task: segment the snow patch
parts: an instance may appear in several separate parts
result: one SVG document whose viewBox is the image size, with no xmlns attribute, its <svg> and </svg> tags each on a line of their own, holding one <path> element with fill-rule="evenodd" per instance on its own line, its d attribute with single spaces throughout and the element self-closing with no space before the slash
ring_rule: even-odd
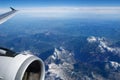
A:
<svg viewBox="0 0 120 80">
<path fill-rule="evenodd" d="M 110 61 L 110 65 L 115 69 L 118 70 L 116 69 L 120 68 L 120 64 L 118 62 Z"/>
<path fill-rule="evenodd" d="M 91 43 L 94 42 L 98 41 L 97 40 L 96 37 L 92 36 L 88 38 L 87 37 L 87 41 Z"/>
<path fill-rule="evenodd" d="M 20 52 L 22 54 L 32 54 L 32 52 L 31 52 L 29 50 Z"/>
<path fill-rule="evenodd" d="M 49 74 L 47 76 L 47 80 L 49 78 L 53 78 L 51 79 L 56 80 L 58 78 L 60 78 L 60 80 L 62 79 L 63 80 L 69 79 L 71 74 L 69 74 L 73 72 L 72 71 L 74 68 L 75 61 L 73 53 L 70 52 L 66 50 L 62 47 L 58 48 L 60 49 L 55 48 L 53 55 L 50 56 L 45 62 L 48 67 L 48 70 L 46 74 Z"/>
<path fill-rule="evenodd" d="M 120 55 L 120 48 L 118 47 L 112 47 L 108 46 L 111 44 L 104 39 L 106 38 L 101 37 L 103 38 L 98 37 L 90 36 L 92 37 L 88 37 L 87 40 L 89 43 L 94 43 L 92 42 L 96 43 L 94 42 L 98 43 L 98 48 L 100 48 L 101 52 L 101 53 L 105 53 L 106 51 L 106 50 L 110 52 L 115 53 L 119 55 Z"/>
</svg>

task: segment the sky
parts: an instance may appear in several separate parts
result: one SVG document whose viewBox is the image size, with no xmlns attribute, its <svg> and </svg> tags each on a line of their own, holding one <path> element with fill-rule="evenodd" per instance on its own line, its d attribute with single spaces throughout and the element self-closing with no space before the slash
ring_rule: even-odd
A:
<svg viewBox="0 0 120 80">
<path fill-rule="evenodd" d="M 0 7 L 7 7 L 11 6 L 20 7 L 34 7 L 49 6 L 120 6 L 120 0 L 0 0 Z"/>
<path fill-rule="evenodd" d="M 112 15 L 113 16 L 118 17 L 120 13 L 120 0 L 0 0 L 0 12 L 7 11 L 6 9 L 10 10 L 9 7 L 11 6 L 18 10 L 22 13 L 23 12 L 27 14 L 27 15 L 30 14 L 30 16 L 34 16 L 39 17 L 37 16 L 44 17 L 68 17 L 66 16 L 71 17 L 78 17 L 78 16 L 80 17 L 84 15 L 87 17 L 88 17 L 92 14 L 93 15 L 97 14 L 98 17 L 98 15 L 100 16 L 104 14 L 108 15 L 108 17 Z"/>
</svg>

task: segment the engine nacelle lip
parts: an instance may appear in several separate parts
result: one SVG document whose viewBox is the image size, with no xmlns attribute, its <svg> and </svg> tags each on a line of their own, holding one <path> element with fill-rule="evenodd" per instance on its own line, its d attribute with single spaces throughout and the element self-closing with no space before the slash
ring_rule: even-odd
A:
<svg viewBox="0 0 120 80">
<path fill-rule="evenodd" d="M 23 77 L 26 70 L 31 63 L 35 61 L 39 61 L 41 69 L 40 67 L 41 70 L 39 71 L 41 71 L 40 76 L 40 80 L 44 80 L 44 78 L 45 74 L 44 76 L 45 71 L 44 66 L 42 60 L 34 56 L 33 56 L 29 58 L 21 65 L 21 67 L 19 69 L 17 74 L 16 75 L 15 80 L 22 80 Z"/>
<path fill-rule="evenodd" d="M 2 80 L 22 80 L 24 73 L 29 65 L 34 61 L 36 61 L 36 60 L 40 62 L 41 66 L 41 75 L 40 80 L 44 80 L 45 75 L 45 71 L 44 62 L 43 64 L 42 60 L 35 56 L 30 54 L 25 54 L 27 55 L 22 54 L 18 54 L 18 55 L 14 57 L 10 65 L 9 65 L 7 73 L 3 73 L 6 75 L 4 75 L 4 79 Z"/>
</svg>

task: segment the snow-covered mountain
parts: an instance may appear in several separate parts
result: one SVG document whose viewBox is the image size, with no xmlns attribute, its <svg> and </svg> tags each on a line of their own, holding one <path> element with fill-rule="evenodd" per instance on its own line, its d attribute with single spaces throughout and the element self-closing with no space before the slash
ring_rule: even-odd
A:
<svg viewBox="0 0 120 80">
<path fill-rule="evenodd" d="M 118 47 L 110 47 L 110 43 L 105 40 L 105 38 L 101 37 L 103 38 L 98 37 L 90 36 L 92 37 L 88 37 L 87 39 L 89 43 L 98 43 L 98 47 L 100 48 L 101 52 L 101 53 L 105 53 L 106 49 L 108 52 L 111 52 L 118 55 L 119 57 L 120 55 L 120 48 Z"/>
<path fill-rule="evenodd" d="M 81 52 L 79 53 L 75 53 L 73 49 L 73 51 L 70 51 L 62 47 L 59 48 L 55 48 L 53 54 L 48 57 L 45 61 L 46 67 L 47 68 L 46 73 L 46 80 L 118 80 L 120 77 L 119 78 L 120 72 L 120 64 L 119 59 L 120 49 L 119 47 L 111 46 L 112 44 L 104 38 L 96 37 L 93 36 L 91 37 L 86 38 L 87 43 L 84 43 L 84 46 L 79 48 Z M 83 60 L 81 56 L 83 56 L 85 61 L 81 61 Z M 75 57 L 78 55 L 79 59 Z M 90 48 L 93 47 L 94 49 Z M 82 51 L 83 50 L 85 51 Z M 87 57 L 84 57 L 85 56 Z"/>
<path fill-rule="evenodd" d="M 76 62 L 74 58 L 74 54 L 73 53 L 66 50 L 61 47 L 59 49 L 55 48 L 53 55 L 52 55 L 49 57 L 48 58 L 45 62 L 46 64 L 47 67 L 48 65 L 48 71 L 46 73 L 47 77 L 46 75 L 46 80 L 52 80 L 61 79 L 59 80 L 63 79 L 61 80 L 66 80 L 70 79 L 68 80 L 73 80 L 72 77 L 73 72 L 74 74 L 73 69 L 74 71 L 74 66 L 75 62 Z"/>
</svg>

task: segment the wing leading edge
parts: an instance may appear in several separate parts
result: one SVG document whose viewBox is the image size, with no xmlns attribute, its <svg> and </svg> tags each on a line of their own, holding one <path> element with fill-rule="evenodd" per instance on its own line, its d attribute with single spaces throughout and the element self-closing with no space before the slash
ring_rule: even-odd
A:
<svg viewBox="0 0 120 80">
<path fill-rule="evenodd" d="M 5 13 L 1 15 L 0 16 L 0 24 L 4 23 L 5 22 L 9 19 L 14 16 L 14 14 L 18 11 L 14 9 L 15 8 L 10 7 L 11 11 Z"/>
</svg>

